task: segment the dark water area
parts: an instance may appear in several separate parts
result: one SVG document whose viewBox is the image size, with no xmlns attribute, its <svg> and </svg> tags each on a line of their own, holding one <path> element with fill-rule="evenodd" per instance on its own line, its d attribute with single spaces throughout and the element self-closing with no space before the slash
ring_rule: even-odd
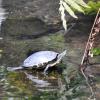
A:
<svg viewBox="0 0 100 100">
<path fill-rule="evenodd" d="M 16 7 L 12 10 L 13 6 L 10 5 L 11 0 L 8 2 L 4 1 L 6 2 L 3 2 L 3 6 L 9 13 L 10 14 L 6 15 L 6 19 L 2 22 L 1 26 L 0 41 L 0 100 L 54 100 L 60 100 L 58 99 L 65 100 L 87 100 L 90 94 L 90 90 L 86 84 L 85 79 L 80 74 L 79 69 L 81 61 L 89 34 L 94 20 L 92 17 L 87 18 L 87 16 L 81 17 L 79 21 L 75 25 L 66 35 L 59 20 L 54 18 L 55 22 L 53 24 L 51 19 L 49 24 L 47 23 L 41 18 L 29 16 L 26 18 L 22 16 L 21 17 L 20 11 L 24 12 L 23 8 L 22 10 L 19 10 L 23 7 L 19 5 L 21 5 L 26 1 L 24 0 L 20 0 L 24 2 L 22 2 Z M 62 59 L 62 63 L 59 64 L 50 70 L 48 76 L 43 75 L 43 70 L 32 69 L 28 69 L 20 70 L 12 72 L 7 71 L 7 67 L 15 67 L 20 66 L 23 62 L 30 54 L 41 50 L 48 50 L 55 51 L 59 53 L 64 52 L 62 51 L 67 50 L 67 55 Z M 87 71 L 95 76 L 96 86 L 96 92 L 97 100 L 99 100 L 100 96 L 100 78 L 99 80 L 100 72 L 100 65 L 92 65 L 87 68 Z M 100 61 L 100 56 L 96 56 L 93 58 L 91 58 L 91 63 L 99 63 Z M 95 46 L 100 47 L 100 40 L 99 38 Z M 18 1 L 14 0 L 13 4 L 18 4 Z M 28 4 L 28 7 L 31 6 L 31 0 Z M 76 92 L 72 94 L 73 87 Z M 41 5 L 34 1 L 37 5 Z M 25 6 L 26 2 L 25 4 L 22 6 Z M 28 9 L 30 12 L 29 8 Z M 20 17 L 17 16 L 19 15 Z"/>
</svg>

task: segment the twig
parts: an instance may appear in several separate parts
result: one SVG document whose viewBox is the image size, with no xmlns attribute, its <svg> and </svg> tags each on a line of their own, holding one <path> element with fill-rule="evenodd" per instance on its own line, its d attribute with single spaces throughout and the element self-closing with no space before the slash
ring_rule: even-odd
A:
<svg viewBox="0 0 100 100">
<path fill-rule="evenodd" d="M 91 100 L 92 96 L 94 99 L 93 100 L 97 99 L 95 97 L 95 92 L 94 92 L 92 87 L 89 82 L 88 78 L 84 72 L 83 68 L 82 70 L 81 68 L 81 72 L 85 79 L 87 84 L 90 89 L 91 92 L 91 96 L 87 99 Z"/>
<path fill-rule="evenodd" d="M 89 100 L 91 100 L 91 97 L 93 97 L 93 100 L 97 99 L 95 97 L 95 92 L 93 91 L 93 87 L 90 85 L 89 80 L 84 71 L 89 63 L 89 57 L 91 57 L 91 50 L 93 47 L 94 42 L 95 38 L 95 36 L 99 33 L 100 29 L 99 27 L 100 21 L 100 16 L 99 15 L 100 11 L 100 7 L 97 14 L 93 25 L 88 39 L 84 53 L 81 63 L 81 72 L 85 79 L 87 84 L 89 87 L 91 92 L 91 96 L 90 96 Z M 97 25 L 97 26 L 96 27 L 96 25 Z"/>
<path fill-rule="evenodd" d="M 93 33 L 94 27 L 97 21 L 98 16 L 99 16 L 100 11 L 100 7 L 96 16 L 95 20 L 90 33 L 87 44 L 86 45 L 85 51 L 82 59 L 81 64 L 82 66 L 84 63 L 84 59 L 85 61 L 86 57 L 90 56 L 88 55 L 90 50 L 90 42 L 91 38 L 94 38 L 92 37 Z M 92 42 L 93 42 L 93 41 L 92 40 Z M 93 45 L 92 44 L 92 46 L 93 46 Z"/>
</svg>

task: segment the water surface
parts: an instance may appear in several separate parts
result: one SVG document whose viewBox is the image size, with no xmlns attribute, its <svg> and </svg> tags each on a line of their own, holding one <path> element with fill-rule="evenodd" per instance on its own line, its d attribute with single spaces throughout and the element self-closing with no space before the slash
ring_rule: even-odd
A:
<svg viewBox="0 0 100 100">
<path fill-rule="evenodd" d="M 31 17 L 30 20 L 6 19 L 1 27 L 3 39 L 0 40 L 0 96 L 1 100 L 53 100 L 58 100 L 58 98 L 62 98 L 66 97 L 70 100 L 72 100 L 72 98 L 79 100 L 87 100 L 90 94 L 89 89 L 86 84 L 84 79 L 79 73 L 79 67 L 83 54 L 86 42 L 87 42 L 88 36 L 91 26 L 91 22 L 85 23 L 81 22 L 77 24 L 76 25 L 70 32 L 65 35 L 63 31 L 62 30 L 51 34 L 50 35 L 51 31 L 45 31 L 45 34 L 39 35 L 41 34 L 37 34 L 42 31 L 43 34 L 44 30 L 42 29 L 46 27 L 41 27 L 40 23 L 43 23 L 39 20 L 31 20 Z M 50 69 L 48 76 L 44 76 L 43 74 L 43 70 L 35 70 L 37 69 L 31 70 L 31 69 L 15 71 L 16 72 L 10 72 L 5 69 L 8 67 L 15 67 L 21 65 L 24 60 L 25 59 L 32 53 L 41 50 L 50 50 L 55 51 L 60 53 L 61 52 L 65 50 L 67 50 L 67 55 L 61 60 L 63 60 L 61 64 L 59 64 L 52 69 Z M 97 95 L 99 99 L 99 93 L 100 89 L 99 84 L 100 80 L 99 79 L 99 74 L 98 70 L 100 70 L 98 66 L 94 68 L 90 66 L 89 69 L 93 69 L 93 71 L 89 70 L 91 72 L 95 75 L 96 75 L 96 79 L 99 80 L 97 84 Z M 91 59 L 91 62 L 99 62 L 100 56 L 98 56 Z M 4 11 L 2 7 L 1 9 L 2 17 L 0 17 L 2 21 L 5 18 L 3 14 L 5 10 Z M 69 94 L 71 94 L 73 89 L 77 92 L 73 92 L 73 96 Z M 27 32 L 24 30 L 27 25 L 28 24 Z M 33 28 L 31 27 L 36 26 Z M 14 31 L 11 33 L 9 32 Z M 31 32 L 34 31 L 33 33 Z"/>
</svg>

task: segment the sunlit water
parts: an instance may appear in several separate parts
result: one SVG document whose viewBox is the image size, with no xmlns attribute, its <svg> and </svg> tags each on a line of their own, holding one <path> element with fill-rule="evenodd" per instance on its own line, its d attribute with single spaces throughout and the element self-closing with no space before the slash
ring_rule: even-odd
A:
<svg viewBox="0 0 100 100">
<path fill-rule="evenodd" d="M 6 15 L 7 14 L 4 8 L 2 8 L 2 0 L 0 0 L 0 27 L 2 23 L 2 20 L 3 22 L 6 18 L 5 14 Z"/>
<path fill-rule="evenodd" d="M 3 22 L 6 18 L 6 14 L 7 14 L 4 8 L 2 8 L 2 0 L 0 0 L 0 31 L 1 33 L 1 28 L 2 20 Z M 1 37 L 0 37 L 1 40 L 3 38 Z"/>
</svg>

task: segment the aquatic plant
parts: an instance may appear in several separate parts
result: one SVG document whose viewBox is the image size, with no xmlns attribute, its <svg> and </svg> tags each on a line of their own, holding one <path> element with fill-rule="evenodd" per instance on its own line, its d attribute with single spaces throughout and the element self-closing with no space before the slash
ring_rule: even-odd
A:
<svg viewBox="0 0 100 100">
<path fill-rule="evenodd" d="M 59 99 L 57 100 L 79 100 L 83 98 L 88 98 L 86 97 L 90 94 L 89 93 L 85 91 L 86 86 L 85 85 L 85 81 L 81 74 L 80 75 L 78 71 L 76 74 L 76 72 L 72 75 L 73 74 L 69 74 L 73 76 L 68 76 L 66 73 L 68 72 L 67 68 L 64 74 L 63 72 L 63 76 L 62 76 L 65 83 L 63 83 L 62 79 L 59 79 L 59 83 L 58 81 L 59 85 L 59 89 L 60 88 L 58 95 Z"/>
</svg>

